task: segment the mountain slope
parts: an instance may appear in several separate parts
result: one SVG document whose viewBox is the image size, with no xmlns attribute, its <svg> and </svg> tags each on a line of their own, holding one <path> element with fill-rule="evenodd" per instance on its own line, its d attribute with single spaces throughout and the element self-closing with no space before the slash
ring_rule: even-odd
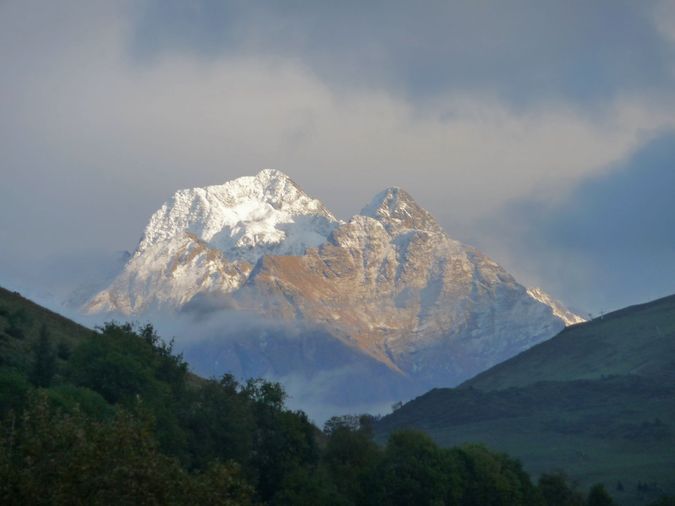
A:
<svg viewBox="0 0 675 506">
<path fill-rule="evenodd" d="M 601 480 L 610 487 L 620 504 L 643 504 L 665 492 L 675 493 L 675 479 L 672 474 L 675 461 L 675 296 L 608 314 L 602 318 L 568 328 L 552 339 L 484 372 L 455 389 L 435 389 L 407 404 L 381 421 L 377 428 L 381 438 L 401 427 L 414 427 L 427 431 L 440 445 L 449 446 L 470 442 L 480 442 L 517 456 L 532 475 L 561 468 L 585 486 Z M 622 490 L 615 489 L 619 481 Z"/>
<path fill-rule="evenodd" d="M 19 294 L 0 287 L 0 366 L 13 366 L 25 370 L 31 357 L 31 350 L 37 340 L 42 324 L 46 325 L 51 337 L 52 342 L 71 349 L 84 340 L 94 335 L 93 331 L 30 301 Z"/>
</svg>

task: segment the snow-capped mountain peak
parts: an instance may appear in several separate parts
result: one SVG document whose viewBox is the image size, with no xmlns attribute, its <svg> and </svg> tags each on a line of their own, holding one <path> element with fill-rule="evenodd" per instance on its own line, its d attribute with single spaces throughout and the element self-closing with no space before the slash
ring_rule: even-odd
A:
<svg viewBox="0 0 675 506">
<path fill-rule="evenodd" d="M 243 320 L 265 320 L 260 332 L 255 327 L 236 336 L 219 327 L 211 340 L 197 340 L 191 345 L 197 356 L 218 356 L 205 361 L 209 373 L 233 372 L 242 377 L 268 376 L 280 380 L 300 374 L 314 390 L 317 377 L 328 393 L 355 403 L 355 394 L 379 401 L 416 395 L 433 386 L 451 386 L 551 336 L 580 318 L 539 289 L 528 290 L 503 268 L 476 249 L 449 238 L 433 216 L 403 190 L 393 186 L 376 195 L 362 211 L 347 223 L 339 221 L 320 201 L 309 196 L 285 173 L 267 168 L 254 176 L 237 178 L 224 184 L 176 191 L 151 217 L 138 248 L 109 286 L 90 299 L 83 309 L 89 313 L 108 313 L 141 316 L 158 309 L 160 314 L 200 311 L 240 311 Z M 289 335 L 284 337 L 288 323 L 292 322 Z"/>
<path fill-rule="evenodd" d="M 264 169 L 255 176 L 241 177 L 223 184 L 177 191 L 151 218 L 136 252 L 136 255 L 157 244 L 186 232 L 190 233 L 210 246 L 219 250 L 230 260 L 243 259 L 253 263 L 264 254 L 303 254 L 305 249 L 322 243 L 339 222 L 320 201 L 309 196 L 283 172 L 272 169 Z"/>
<path fill-rule="evenodd" d="M 432 215 L 418 204 L 409 193 L 398 187 L 390 187 L 376 195 L 368 205 L 363 208 L 361 215 L 371 217 L 381 222 L 390 234 L 395 235 L 408 230 L 419 230 L 431 233 L 443 233 L 442 229 Z"/>
</svg>

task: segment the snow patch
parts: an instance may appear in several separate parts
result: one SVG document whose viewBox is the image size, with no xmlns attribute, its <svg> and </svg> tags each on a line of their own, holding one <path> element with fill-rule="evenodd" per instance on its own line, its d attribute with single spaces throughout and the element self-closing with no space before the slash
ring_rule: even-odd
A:
<svg viewBox="0 0 675 506">
<path fill-rule="evenodd" d="M 539 288 L 528 288 L 527 293 L 531 298 L 548 306 L 552 309 L 554 315 L 562 320 L 565 324 L 567 326 L 585 322 L 587 320 L 579 315 L 574 313 L 565 307 L 563 303 L 553 298 L 548 294 Z"/>
</svg>

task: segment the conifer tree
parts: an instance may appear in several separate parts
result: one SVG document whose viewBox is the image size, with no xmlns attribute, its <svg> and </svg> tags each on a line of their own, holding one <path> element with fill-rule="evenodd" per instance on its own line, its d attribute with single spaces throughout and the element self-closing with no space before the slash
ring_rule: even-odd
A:
<svg viewBox="0 0 675 506">
<path fill-rule="evenodd" d="M 33 349 L 33 362 L 30 374 L 30 379 L 33 384 L 39 387 L 47 387 L 50 385 L 56 370 L 55 354 L 50 341 L 49 331 L 44 323 L 40 329 L 39 338 Z"/>
<path fill-rule="evenodd" d="M 590 506 L 611 506 L 615 503 L 602 484 L 596 484 L 591 488 L 588 496 L 587 505 Z"/>
</svg>

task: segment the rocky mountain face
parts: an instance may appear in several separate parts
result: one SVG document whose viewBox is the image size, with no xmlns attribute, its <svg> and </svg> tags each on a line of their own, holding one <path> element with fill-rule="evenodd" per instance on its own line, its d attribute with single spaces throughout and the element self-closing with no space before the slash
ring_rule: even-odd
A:
<svg viewBox="0 0 675 506">
<path fill-rule="evenodd" d="M 88 313 L 116 313 L 139 316 L 152 310 L 190 311 L 196 307 L 264 317 L 267 321 L 300 323 L 320 329 L 322 334 L 331 336 L 331 347 L 338 343 L 408 382 L 414 391 L 435 385 L 455 384 L 558 333 L 565 325 L 583 321 L 539 289 L 528 290 L 496 263 L 477 250 L 449 238 L 431 214 L 419 206 L 406 191 L 393 187 L 377 195 L 360 213 L 346 222 L 340 221 L 317 200 L 310 197 L 280 171 L 264 170 L 254 177 L 243 177 L 222 185 L 179 191 L 152 216 L 139 246 L 120 275 L 84 307 Z M 292 358 L 266 340 L 247 339 L 210 341 L 212 348 L 236 349 L 222 365 L 231 365 L 235 356 L 241 374 L 277 372 L 289 359 L 301 369 L 315 367 L 318 355 L 328 368 L 337 353 L 321 354 L 311 342 L 299 347 L 296 341 Z M 246 363 L 260 363 L 260 355 L 265 357 L 263 370 L 247 370 Z"/>
</svg>

